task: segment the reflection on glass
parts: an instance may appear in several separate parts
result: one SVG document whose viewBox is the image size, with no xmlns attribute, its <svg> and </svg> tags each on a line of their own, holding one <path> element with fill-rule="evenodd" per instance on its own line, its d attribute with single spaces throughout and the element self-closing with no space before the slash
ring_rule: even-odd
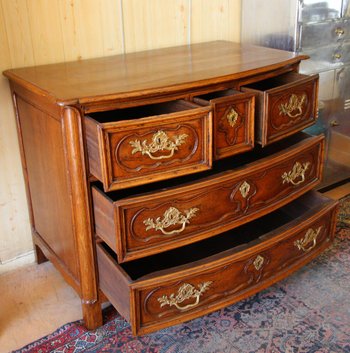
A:
<svg viewBox="0 0 350 353">
<path fill-rule="evenodd" d="M 303 3 L 302 18 L 303 22 L 315 22 L 334 19 L 341 17 L 342 7 L 342 0 L 330 0 L 326 1 L 312 0 L 304 0 Z"/>
</svg>

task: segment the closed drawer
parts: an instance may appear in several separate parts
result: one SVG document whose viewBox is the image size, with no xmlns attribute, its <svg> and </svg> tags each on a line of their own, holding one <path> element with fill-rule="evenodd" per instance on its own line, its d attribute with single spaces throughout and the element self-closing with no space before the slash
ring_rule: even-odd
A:
<svg viewBox="0 0 350 353">
<path fill-rule="evenodd" d="M 123 264 L 118 264 L 111 250 L 103 243 L 97 244 L 97 256 L 101 289 L 115 307 L 131 324 L 134 334 L 143 334 L 198 317 L 243 299 L 285 277 L 312 259 L 329 245 L 333 237 L 336 213 L 336 203 L 314 192 L 312 192 L 273 213 L 234 230 L 192 245 L 165 253 Z"/>
<path fill-rule="evenodd" d="M 350 61 L 349 46 L 349 42 L 347 41 L 345 42 L 335 42 L 326 46 L 319 50 L 319 48 L 308 48 L 304 50 L 304 53 L 312 58 L 302 64 L 303 70 L 311 70 L 315 68 L 313 67 L 318 67 L 321 73 L 332 70 L 341 68 Z M 332 89 L 333 87 L 328 88 Z"/>
<path fill-rule="evenodd" d="M 315 122 L 317 110 L 318 75 L 309 76 L 296 73 L 289 73 L 242 87 L 242 91 L 249 92 L 254 92 L 256 95 L 256 104 L 255 108 L 256 114 L 256 141 L 263 146 L 286 137 L 311 125 Z"/>
<path fill-rule="evenodd" d="M 148 193 L 130 197 L 126 191 L 105 194 L 97 185 L 92 189 L 94 215 L 95 215 L 96 234 L 100 237 L 116 252 L 119 262 L 128 261 L 185 245 L 217 234 L 257 218 L 289 202 L 317 185 L 322 174 L 323 146 L 323 136 L 311 137 L 305 134 L 301 134 L 268 148 L 257 150 L 244 156 L 244 160 L 251 158 L 251 163 L 232 170 L 236 165 L 234 159 L 224 160 L 217 164 L 207 177 L 186 184 L 160 190 L 164 185 L 147 186 Z M 224 172 L 218 173 L 226 168 Z"/>
<path fill-rule="evenodd" d="M 182 100 L 93 114 L 85 118 L 87 144 L 90 172 L 103 183 L 105 191 L 114 190 L 166 179 L 176 176 L 194 173 L 211 168 L 212 162 L 212 125 L 210 107 L 200 107 L 192 103 Z"/>
<path fill-rule="evenodd" d="M 214 159 L 219 159 L 250 150 L 254 147 L 254 94 L 244 93 L 230 89 L 211 93 L 192 98 L 194 102 L 201 105 L 206 106 L 211 105 L 213 113 L 213 141 Z"/>
<path fill-rule="evenodd" d="M 322 48 L 321 52 L 329 45 L 341 42 L 350 38 L 349 24 L 350 24 L 348 20 L 339 20 L 317 22 L 313 22 L 302 25 L 301 31 L 302 39 L 301 37 L 302 49 L 303 53 L 305 53 L 305 50 L 317 48 Z"/>
</svg>

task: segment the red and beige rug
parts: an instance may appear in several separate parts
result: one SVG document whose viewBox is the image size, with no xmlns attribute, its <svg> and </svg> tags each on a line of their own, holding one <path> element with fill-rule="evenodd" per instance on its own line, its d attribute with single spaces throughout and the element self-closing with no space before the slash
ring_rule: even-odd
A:
<svg viewBox="0 0 350 353">
<path fill-rule="evenodd" d="M 113 308 L 108 308 L 105 312 L 106 324 L 95 331 L 88 331 L 78 322 L 69 323 L 47 336 L 20 349 L 16 353 L 45 353 L 49 352 L 70 353 L 84 352 L 135 353 L 294 353 L 350 353 L 350 195 L 342 200 L 337 227 L 337 236 L 333 246 L 314 261 L 287 279 L 252 297 L 226 308 L 195 320 L 141 337 L 133 337 L 129 326 Z"/>
</svg>

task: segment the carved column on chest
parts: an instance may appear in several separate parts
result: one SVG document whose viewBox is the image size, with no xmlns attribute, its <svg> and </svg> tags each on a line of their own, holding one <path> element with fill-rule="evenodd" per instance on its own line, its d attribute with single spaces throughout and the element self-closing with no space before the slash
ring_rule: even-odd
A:
<svg viewBox="0 0 350 353">
<path fill-rule="evenodd" d="M 63 129 L 65 137 L 67 160 L 71 190 L 71 196 L 73 219 L 77 253 L 80 272 L 80 282 L 83 316 L 85 324 L 89 329 L 96 328 L 102 324 L 102 317 L 98 294 L 95 264 L 94 257 L 92 228 L 90 216 L 89 198 L 87 188 L 87 175 L 85 165 L 84 149 L 81 118 L 78 109 L 71 107 L 65 107 L 63 111 Z"/>
</svg>

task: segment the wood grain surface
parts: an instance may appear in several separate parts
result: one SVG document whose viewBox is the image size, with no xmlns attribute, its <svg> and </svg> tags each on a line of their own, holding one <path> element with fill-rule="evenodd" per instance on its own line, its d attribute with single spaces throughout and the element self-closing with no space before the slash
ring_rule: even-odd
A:
<svg viewBox="0 0 350 353">
<path fill-rule="evenodd" d="M 155 50 L 81 61 L 40 66 L 33 68 L 24 68 L 5 71 L 5 76 L 24 85 L 40 91 L 44 95 L 48 95 L 53 97 L 62 104 L 91 103 L 91 102 L 130 98 L 142 95 L 144 96 L 177 91 L 182 88 L 201 87 L 207 85 L 269 72 L 288 65 L 296 64 L 307 57 L 283 51 L 222 41 L 203 43 Z"/>
</svg>

